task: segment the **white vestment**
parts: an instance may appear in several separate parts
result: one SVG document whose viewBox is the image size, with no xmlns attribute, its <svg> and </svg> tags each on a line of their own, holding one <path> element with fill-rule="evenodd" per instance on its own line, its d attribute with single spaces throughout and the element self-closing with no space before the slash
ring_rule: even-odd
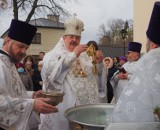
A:
<svg viewBox="0 0 160 130">
<path fill-rule="evenodd" d="M 15 67 L 14 63 L 12 63 L 9 57 L 3 54 L 0 54 L 0 127 L 5 129 L 8 130 L 30 130 L 34 124 L 34 120 L 36 122 L 37 126 L 38 126 L 37 114 L 33 112 L 33 106 L 34 100 L 31 98 L 33 93 L 32 91 L 32 94 L 28 94 L 19 76 Z M 33 119 L 31 122 L 31 118 Z"/>
<path fill-rule="evenodd" d="M 156 106 L 160 105 L 160 48 L 156 48 L 151 50 L 141 58 L 139 60 L 136 65 L 137 65 L 136 71 L 129 81 L 127 86 L 124 89 L 118 101 L 112 116 L 111 119 L 111 123 L 125 123 L 146 122 L 152 122 L 156 121 L 155 115 L 154 114 L 154 110 Z"/>
<path fill-rule="evenodd" d="M 41 114 L 41 125 L 39 126 L 39 130 L 69 130 L 68 120 L 64 117 L 64 112 L 69 108 L 73 107 L 77 105 L 87 104 L 91 104 L 101 102 L 98 100 L 103 100 L 102 98 L 100 99 L 98 98 L 102 97 L 106 99 L 106 72 L 107 72 L 106 68 L 101 65 L 97 65 L 98 73 L 99 71 L 98 75 L 95 75 L 92 70 L 93 68 L 90 58 L 86 58 L 84 53 L 82 54 L 77 58 L 77 57 L 74 52 L 69 52 L 64 43 L 63 39 L 61 38 L 57 45 L 56 44 L 55 48 L 45 55 L 43 62 L 43 66 L 41 74 L 42 75 L 43 83 L 43 90 L 46 91 L 53 91 L 56 89 L 61 91 L 65 93 L 63 100 L 63 102 L 58 105 L 57 104 L 58 110 L 59 112 L 47 115 Z M 77 66 L 76 67 L 77 59 L 80 63 L 80 66 L 84 71 L 87 75 L 86 77 L 76 76 L 74 75 L 74 71 Z"/>
<path fill-rule="evenodd" d="M 128 72 L 128 79 L 118 79 L 118 77 L 119 76 L 115 75 L 116 74 L 118 73 L 116 71 L 115 73 L 113 77 L 111 79 L 110 83 L 112 84 L 114 95 L 115 103 L 116 103 L 122 92 L 124 88 L 127 84 L 129 80 L 133 74 L 135 70 L 135 63 L 136 65 L 137 61 L 128 62 L 130 61 L 126 62 L 122 67 Z"/>
<path fill-rule="evenodd" d="M 106 126 L 105 130 L 160 130 L 160 122 L 136 122 L 134 123 L 113 123 L 108 126 Z"/>
</svg>

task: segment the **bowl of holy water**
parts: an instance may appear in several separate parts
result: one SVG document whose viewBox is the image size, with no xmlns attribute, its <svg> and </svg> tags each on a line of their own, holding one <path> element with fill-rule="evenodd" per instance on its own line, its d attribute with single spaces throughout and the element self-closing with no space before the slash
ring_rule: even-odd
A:
<svg viewBox="0 0 160 130">
<path fill-rule="evenodd" d="M 45 98 L 49 98 L 50 100 L 45 103 L 47 103 L 51 105 L 55 106 L 62 102 L 63 100 L 64 92 L 56 92 L 58 91 L 54 92 L 55 91 L 51 92 L 46 92 L 42 91 L 41 94 L 42 97 Z"/>
</svg>

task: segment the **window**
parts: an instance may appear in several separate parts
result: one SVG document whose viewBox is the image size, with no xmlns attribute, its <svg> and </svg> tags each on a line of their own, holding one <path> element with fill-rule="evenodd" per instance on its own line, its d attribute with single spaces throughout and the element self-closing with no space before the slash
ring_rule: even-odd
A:
<svg viewBox="0 0 160 130">
<path fill-rule="evenodd" d="M 34 37 L 33 36 L 32 44 L 41 44 L 41 33 L 36 33 Z"/>
</svg>

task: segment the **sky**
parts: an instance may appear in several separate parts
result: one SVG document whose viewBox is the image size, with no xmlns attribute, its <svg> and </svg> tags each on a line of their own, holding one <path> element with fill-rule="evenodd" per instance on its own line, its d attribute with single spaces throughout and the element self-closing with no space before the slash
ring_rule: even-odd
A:
<svg viewBox="0 0 160 130">
<path fill-rule="evenodd" d="M 91 40 L 94 40 L 98 42 L 99 38 L 98 33 L 99 26 L 103 23 L 106 24 L 107 20 L 110 19 L 115 19 L 119 18 L 124 20 L 133 19 L 133 0 L 76 0 L 76 2 L 73 1 L 75 0 L 70 0 L 70 2 L 65 3 L 65 4 L 64 8 L 72 14 L 75 14 L 75 12 L 77 16 L 76 17 L 80 19 L 84 22 L 84 30 L 82 33 L 81 43 L 86 43 Z M 2 14 L 0 14 L 0 26 L 1 24 L 0 31 L 0 36 L 8 29 L 10 22 L 11 18 L 12 20 L 12 14 L 7 12 L 6 12 Z"/>
<path fill-rule="evenodd" d="M 77 18 L 81 19 L 84 23 L 84 29 L 85 29 L 82 34 L 81 42 L 83 42 L 85 43 L 91 40 L 99 41 L 97 40 L 99 39 L 98 32 L 99 27 L 102 23 L 106 24 L 107 20 L 112 18 L 115 19 L 119 18 L 124 20 L 133 19 L 133 0 L 78 0 L 77 1 L 76 3 L 72 1 L 73 2 L 69 3 L 66 5 L 69 12 L 73 14 L 76 13 L 77 17 Z"/>
</svg>

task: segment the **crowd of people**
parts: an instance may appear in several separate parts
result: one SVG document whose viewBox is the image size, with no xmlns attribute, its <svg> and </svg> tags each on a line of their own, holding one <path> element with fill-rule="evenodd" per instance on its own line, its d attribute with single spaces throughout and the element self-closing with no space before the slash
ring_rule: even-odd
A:
<svg viewBox="0 0 160 130">
<path fill-rule="evenodd" d="M 0 70 L 1 74 L 0 97 L 0 130 L 30 130 L 35 127 L 39 130 L 74 130 L 74 124 L 70 123 L 64 116 L 65 111 L 70 108 L 81 105 L 100 103 L 111 103 L 115 104 L 115 108 L 110 118 L 109 126 L 105 130 L 127 130 L 122 126 L 126 123 L 156 122 L 157 120 L 154 114 L 154 110 L 160 103 L 160 90 L 159 86 L 160 76 L 159 66 L 160 62 L 160 30 L 160 2 L 155 2 L 149 25 L 146 34 L 148 39 L 147 42 L 147 52 L 144 56 L 140 57 L 142 44 L 138 42 L 129 42 L 127 52 L 125 56 L 117 57 L 105 57 L 95 41 L 92 40 L 85 44 L 81 44 L 81 35 L 84 28 L 84 23 L 80 19 L 74 18 L 68 19 L 65 23 L 65 32 L 53 49 L 45 54 L 44 52 L 39 52 L 39 57 L 37 62 L 30 54 L 26 56 L 26 52 L 29 47 L 33 37 L 37 31 L 36 27 L 24 22 L 12 19 L 10 26 L 8 35 L 4 41 L 3 47 L 0 51 Z M 51 105 L 46 102 L 50 100 L 50 98 L 41 97 L 42 91 L 51 92 L 63 92 L 64 94 L 63 102 L 62 102 L 56 106 Z M 119 123 L 118 128 L 112 126 L 116 123 Z"/>
<path fill-rule="evenodd" d="M 41 76 L 41 72 L 43 65 L 43 58 L 45 54 L 44 52 L 40 52 L 39 55 L 38 60 L 36 60 L 35 61 L 34 56 L 28 55 L 23 58 L 23 60 L 15 64 L 18 72 L 27 91 L 33 91 L 33 90 L 35 91 L 42 90 L 42 86 L 43 84 Z"/>
</svg>

